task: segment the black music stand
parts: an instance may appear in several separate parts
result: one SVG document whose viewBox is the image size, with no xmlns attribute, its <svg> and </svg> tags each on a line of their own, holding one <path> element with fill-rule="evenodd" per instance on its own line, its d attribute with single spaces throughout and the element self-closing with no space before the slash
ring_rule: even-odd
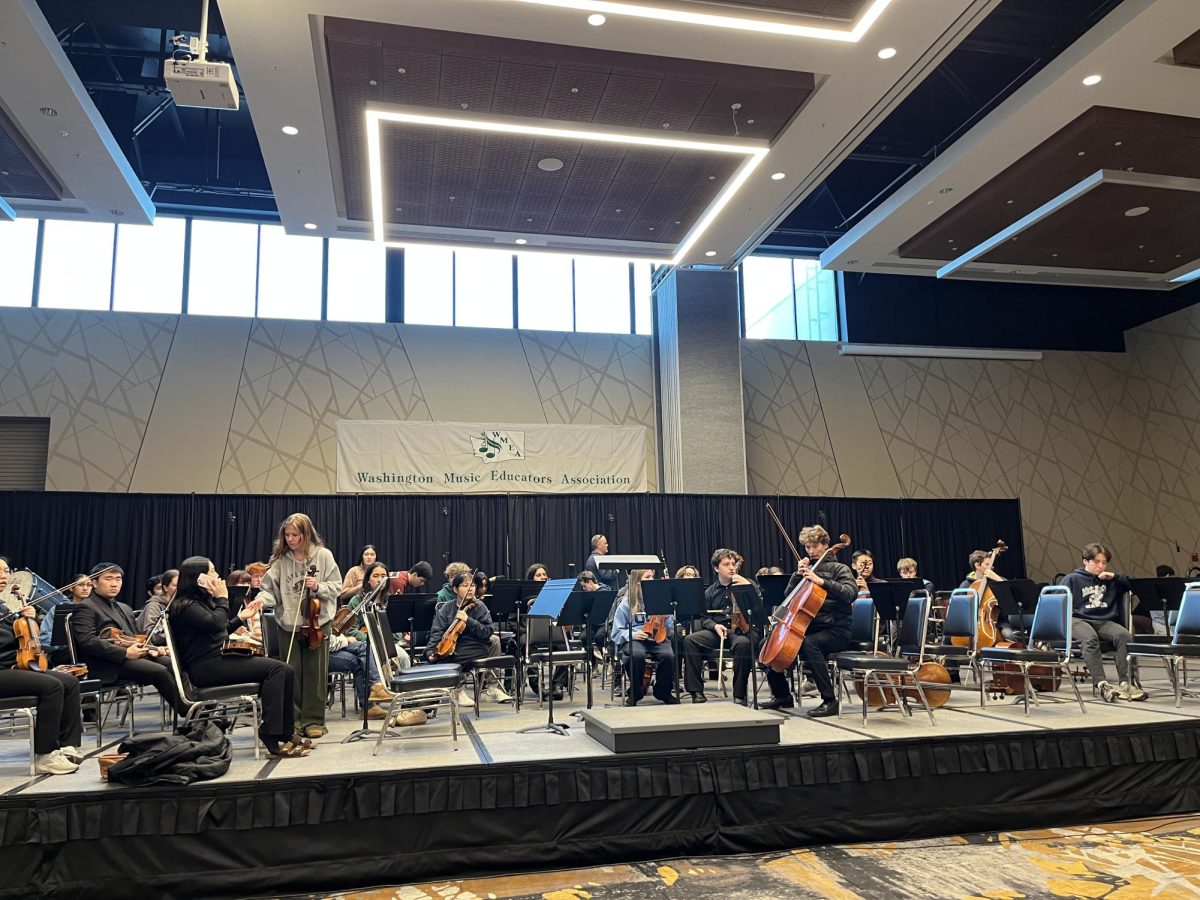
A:
<svg viewBox="0 0 1200 900">
<path fill-rule="evenodd" d="M 762 593 L 763 602 L 768 610 L 773 610 L 781 606 L 787 594 L 787 585 L 792 576 L 788 575 L 763 575 L 755 579 L 759 586 Z"/>
<path fill-rule="evenodd" d="M 409 633 L 411 637 L 410 644 L 413 665 L 418 663 L 416 649 L 416 633 L 420 631 L 428 632 L 431 628 L 435 615 L 437 600 L 437 594 L 420 594 L 408 593 L 400 595 L 392 595 L 387 604 L 386 617 L 393 634 Z"/>
<path fill-rule="evenodd" d="M 596 621 L 605 622 L 615 600 L 615 592 L 604 588 L 593 591 L 578 591 L 585 595 L 587 605 L 585 611 L 585 645 L 586 655 L 585 668 L 587 675 L 587 708 L 593 708 L 592 662 L 592 646 L 594 639 L 594 628 L 592 623 Z"/>
<path fill-rule="evenodd" d="M 1180 607 L 1187 582 L 1187 579 L 1176 577 L 1132 579 L 1132 590 L 1140 601 L 1137 608 L 1139 612 L 1163 612 L 1168 637 L 1171 633 L 1170 613 L 1177 612 Z"/>
<path fill-rule="evenodd" d="M 996 599 L 999 607 L 1011 626 L 1019 625 L 1019 631 L 1023 634 L 1027 634 L 1042 588 L 1046 585 L 1027 579 L 1012 579 L 1004 581 L 989 581 L 988 585 Z"/>
<path fill-rule="evenodd" d="M 529 609 L 526 618 L 540 617 L 550 619 L 552 629 L 561 625 L 584 623 L 583 609 L 586 592 L 574 590 L 576 579 L 570 578 L 537 582 L 540 590 Z M 569 724 L 554 722 L 554 692 L 549 684 L 539 684 L 546 689 L 548 716 L 546 724 L 522 729 L 517 733 L 547 732 L 566 737 Z M 548 644 L 547 671 L 547 681 L 552 681 L 554 668 L 553 663 L 553 635 Z"/>
<path fill-rule="evenodd" d="M 708 613 L 704 590 L 704 586 L 700 579 L 692 578 L 675 579 L 662 579 L 643 582 L 641 586 L 645 611 L 650 615 L 670 614 L 677 625 L 681 615 L 689 619 Z M 674 693 L 678 699 L 680 692 L 680 674 L 682 660 L 677 639 L 677 627 L 671 633 L 672 648 L 676 656 L 674 679 Z"/>
<path fill-rule="evenodd" d="M 492 584 L 492 593 L 485 601 L 488 609 L 494 619 L 498 616 L 515 617 L 514 634 L 519 638 L 522 626 L 521 621 L 531 603 L 537 597 L 545 582 L 529 580 L 503 579 Z M 518 645 L 516 656 L 518 662 L 516 676 L 517 681 L 513 691 L 523 694 L 525 681 L 524 668 L 524 654 Z"/>
<path fill-rule="evenodd" d="M 760 651 L 761 637 L 770 624 L 768 609 L 774 609 L 786 599 L 782 597 L 780 603 L 768 608 L 765 596 L 761 596 L 758 588 L 752 584 L 731 584 L 728 589 L 729 594 L 751 626 L 751 688 L 753 699 L 753 708 L 758 709 L 758 656 Z M 728 627 L 732 632 L 732 605 L 731 608 L 731 621 Z M 769 576 L 777 579 L 782 576 Z"/>
</svg>

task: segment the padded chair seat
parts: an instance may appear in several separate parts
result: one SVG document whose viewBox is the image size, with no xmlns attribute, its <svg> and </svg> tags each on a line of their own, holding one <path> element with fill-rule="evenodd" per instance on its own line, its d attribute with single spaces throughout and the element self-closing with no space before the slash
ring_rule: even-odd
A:
<svg viewBox="0 0 1200 900">
<path fill-rule="evenodd" d="M 553 654 L 553 659 L 555 663 L 560 663 L 565 664 L 573 662 L 584 662 L 587 655 L 585 651 L 556 651 Z M 548 661 L 550 657 L 549 651 L 530 651 L 529 658 L 529 662 L 539 662 Z"/>
<path fill-rule="evenodd" d="M 35 708 L 37 704 L 37 698 L 32 696 L 19 696 L 0 699 L 0 711 L 10 711 L 28 708 Z"/>
<path fill-rule="evenodd" d="M 197 701 L 205 701 L 229 699 L 233 699 L 244 696 L 257 696 L 260 692 L 261 685 L 257 683 L 245 683 L 247 684 L 222 685 L 202 688 L 191 686 L 190 693 Z"/>
<path fill-rule="evenodd" d="M 427 664 L 415 665 L 404 671 L 406 673 L 415 669 L 428 674 L 438 672 L 444 672 L 451 671 L 457 673 L 461 673 L 462 668 L 461 664 L 455 663 L 429 663 Z"/>
<path fill-rule="evenodd" d="M 979 652 L 979 658 L 994 661 L 1011 662 L 1056 663 L 1062 659 L 1058 653 L 1051 651 L 1032 649 L 982 648 Z"/>
<path fill-rule="evenodd" d="M 99 678 L 86 678 L 79 681 L 80 694 L 84 694 L 95 693 L 102 690 L 103 686 Z"/>
<path fill-rule="evenodd" d="M 487 669 L 515 667 L 517 663 L 515 656 L 509 655 L 501 655 L 499 656 L 479 659 L 468 662 L 464 664 L 464 668 L 471 669 Z"/>
<path fill-rule="evenodd" d="M 877 657 L 872 655 L 849 653 L 845 653 L 836 657 L 839 669 L 873 670 L 888 672 L 904 672 L 910 670 L 910 665 L 907 660 L 888 657 Z"/>
<path fill-rule="evenodd" d="M 1200 658 L 1200 644 L 1189 644 L 1185 645 L 1138 642 L 1127 643 L 1127 653 L 1132 654 L 1168 656 L 1178 656 L 1192 658 Z"/>
<path fill-rule="evenodd" d="M 963 659 L 968 658 L 971 652 L 971 648 L 966 646 L 936 644 L 934 645 L 925 645 L 924 652 L 927 658 L 930 656 Z"/>
<path fill-rule="evenodd" d="M 869 654 L 873 644 L 869 641 L 864 642 L 851 642 L 850 647 L 846 650 L 826 655 L 828 660 L 833 660 L 845 655 L 856 655 Z"/>
<path fill-rule="evenodd" d="M 457 665 L 450 669 L 431 672 L 425 670 L 433 667 L 415 667 L 408 669 L 392 679 L 390 690 L 394 693 L 401 694 L 409 692 L 442 688 L 453 689 L 460 684 L 462 676 L 461 668 Z"/>
<path fill-rule="evenodd" d="M 1138 634 L 1133 637 L 1140 644 L 1168 645 L 1171 641 L 1171 635 L 1154 635 Z"/>
</svg>

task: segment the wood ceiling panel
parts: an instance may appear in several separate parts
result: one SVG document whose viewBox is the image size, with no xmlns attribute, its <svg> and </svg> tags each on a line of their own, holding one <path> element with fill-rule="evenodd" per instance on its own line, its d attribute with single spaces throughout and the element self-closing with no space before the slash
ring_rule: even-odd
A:
<svg viewBox="0 0 1200 900">
<path fill-rule="evenodd" d="M 1092 107 L 901 246 L 900 257 L 948 261 L 1003 230 L 1100 169 L 1194 178 L 1200 178 L 1200 119 L 1105 107 Z M 1071 203 L 1036 230 L 1037 240 L 1030 231 L 983 260 L 1030 265 L 1054 252 L 1060 255 L 1039 265 L 1076 266 L 1065 259 L 1092 259 L 1099 264 L 1081 268 L 1122 269 L 1153 272 L 1170 270 L 1174 266 L 1161 267 L 1162 255 L 1154 255 L 1156 264 L 1144 262 L 1151 256 L 1132 257 L 1122 242 L 1121 228 L 1099 228 L 1090 217 L 1099 213 L 1090 194 L 1081 201 Z M 1174 210 L 1179 204 L 1161 189 L 1152 189 L 1146 202 L 1131 202 L 1117 212 L 1139 205 L 1149 205 L 1156 221 L 1158 203 Z M 1101 194 L 1119 204 L 1127 192 L 1111 190 L 1119 186 L 1105 185 Z M 1177 220 L 1175 225 L 1193 233 L 1199 232 L 1194 211 L 1191 220 Z M 1139 219 L 1124 219 L 1131 228 Z M 1195 205 L 1200 195 L 1188 193 Z M 1027 247 L 1031 256 L 1022 259 Z M 1141 259 L 1139 266 L 1128 265 Z"/>
<path fill-rule="evenodd" d="M 363 110 L 375 101 L 497 117 L 511 116 L 684 134 L 769 140 L 777 136 L 814 92 L 813 74 L 579 48 L 332 18 L 325 19 L 325 35 L 347 217 L 364 221 L 370 218 Z M 387 123 L 382 135 L 389 195 L 385 203 L 391 223 L 403 225 L 468 224 L 541 234 L 561 233 L 624 240 L 678 241 L 728 180 L 742 158 L 526 139 Z M 862 5 L 854 2 L 778 4 L 823 10 Z M 540 171 L 536 163 L 547 156 L 563 160 L 563 168 L 553 174 Z"/>
</svg>

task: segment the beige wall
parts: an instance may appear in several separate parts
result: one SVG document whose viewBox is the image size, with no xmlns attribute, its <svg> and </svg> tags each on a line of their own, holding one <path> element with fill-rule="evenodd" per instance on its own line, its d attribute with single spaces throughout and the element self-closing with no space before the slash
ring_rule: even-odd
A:
<svg viewBox="0 0 1200 900">
<path fill-rule="evenodd" d="M 650 337 L 281 321 L 13 309 L 0 313 L 0 416 L 50 416 L 51 426 L 47 489 L 67 491 L 326 493 L 335 490 L 335 422 L 340 418 L 636 425 L 647 427 L 647 468 L 655 488 L 654 411 L 651 343 Z"/>
<path fill-rule="evenodd" d="M 648 428 L 647 460 L 653 483 L 655 421 L 651 340 L 638 337 L 9 309 L 0 313 L 0 416 L 49 416 L 52 420 L 48 489 L 91 491 L 321 493 L 334 491 L 334 423 L 340 418 L 639 424 Z M 842 357 L 832 344 L 760 341 L 741 343 L 749 492 L 884 497 L 1019 497 L 1031 576 L 1047 577 L 1072 565 L 1081 544 L 1096 538 L 1113 544 L 1119 568 L 1142 573 L 1165 561 L 1184 571 L 1200 537 L 1200 306 L 1130 331 L 1126 354 L 1051 352 L 1038 363 Z"/>
<path fill-rule="evenodd" d="M 1182 575 L 1200 539 L 1200 306 L 1129 331 L 1127 354 L 1047 352 L 1041 362 L 840 357 L 834 345 L 749 341 L 743 343 L 750 492 L 927 498 L 1018 497 L 1021 502 L 1029 575 L 1044 579 L 1075 566 L 1082 544 L 1096 539 L 1112 545 L 1117 567 L 1144 574 L 1160 563 L 1171 563 Z"/>
</svg>

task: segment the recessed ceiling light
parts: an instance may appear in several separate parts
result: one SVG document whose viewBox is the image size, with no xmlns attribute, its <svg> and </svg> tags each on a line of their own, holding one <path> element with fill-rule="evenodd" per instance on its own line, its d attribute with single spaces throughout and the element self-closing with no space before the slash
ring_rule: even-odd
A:
<svg viewBox="0 0 1200 900">
<path fill-rule="evenodd" d="M 294 126 L 290 125 L 286 125 L 281 128 L 282 133 L 286 135 L 293 136 L 298 134 L 298 128 Z"/>
<path fill-rule="evenodd" d="M 770 176 L 772 180 L 777 180 L 775 181 L 781 180 L 786 177 L 784 172 L 775 172 Z"/>
<path fill-rule="evenodd" d="M 1094 74 L 1086 77 L 1081 82 L 1086 86 L 1092 86 L 1100 82 L 1103 78 L 1098 74 Z"/>
<path fill-rule="evenodd" d="M 687 11 L 670 7 L 666 2 L 651 2 L 627 0 L 520 0 L 527 3 L 583 11 L 592 11 L 675 23 L 834 41 L 848 43 L 858 43 L 893 1 L 891 0 L 870 0 L 849 30 L 815 25 L 802 25 L 736 15 Z"/>
<path fill-rule="evenodd" d="M 523 245 L 527 244 L 527 240 L 523 238 L 517 238 L 519 239 L 515 239 L 515 243 L 519 245 Z"/>
<path fill-rule="evenodd" d="M 1146 206 L 1135 206 L 1125 211 L 1123 216 L 1130 217 L 1137 217 L 1149 212 L 1150 207 Z"/>
<path fill-rule="evenodd" d="M 109 210 L 111 215 L 119 217 L 124 216 L 123 210 L 114 208 Z"/>
<path fill-rule="evenodd" d="M 42 107 L 38 110 L 43 116 L 50 117 L 56 117 L 58 114 L 57 110 L 51 107 L 45 106 L 47 107 Z"/>
<path fill-rule="evenodd" d="M 59 133 L 61 137 L 69 137 L 70 133 L 69 131 L 65 130 L 60 130 Z"/>
<path fill-rule="evenodd" d="M 877 55 L 879 59 L 884 60 L 890 59 L 897 55 L 897 51 L 895 48 L 887 47 L 878 51 Z"/>
<path fill-rule="evenodd" d="M 604 25 L 606 21 L 606 17 L 603 14 L 595 13 L 588 16 L 587 23 L 592 26 L 597 27 Z"/>
<path fill-rule="evenodd" d="M 705 256 L 708 257 L 712 257 L 716 256 L 716 251 L 714 250 L 709 250 L 705 252 Z"/>
<path fill-rule="evenodd" d="M 545 172 L 555 172 L 561 170 L 564 164 L 562 160 L 554 157 L 547 157 L 540 160 L 537 164 L 538 168 Z"/>
<path fill-rule="evenodd" d="M 306 230 L 316 230 L 317 226 L 315 223 L 310 222 L 306 222 L 303 226 Z"/>
<path fill-rule="evenodd" d="M 940 189 L 939 190 L 939 194 L 946 194 L 951 193 L 954 189 L 951 187 L 945 187 Z"/>
</svg>

